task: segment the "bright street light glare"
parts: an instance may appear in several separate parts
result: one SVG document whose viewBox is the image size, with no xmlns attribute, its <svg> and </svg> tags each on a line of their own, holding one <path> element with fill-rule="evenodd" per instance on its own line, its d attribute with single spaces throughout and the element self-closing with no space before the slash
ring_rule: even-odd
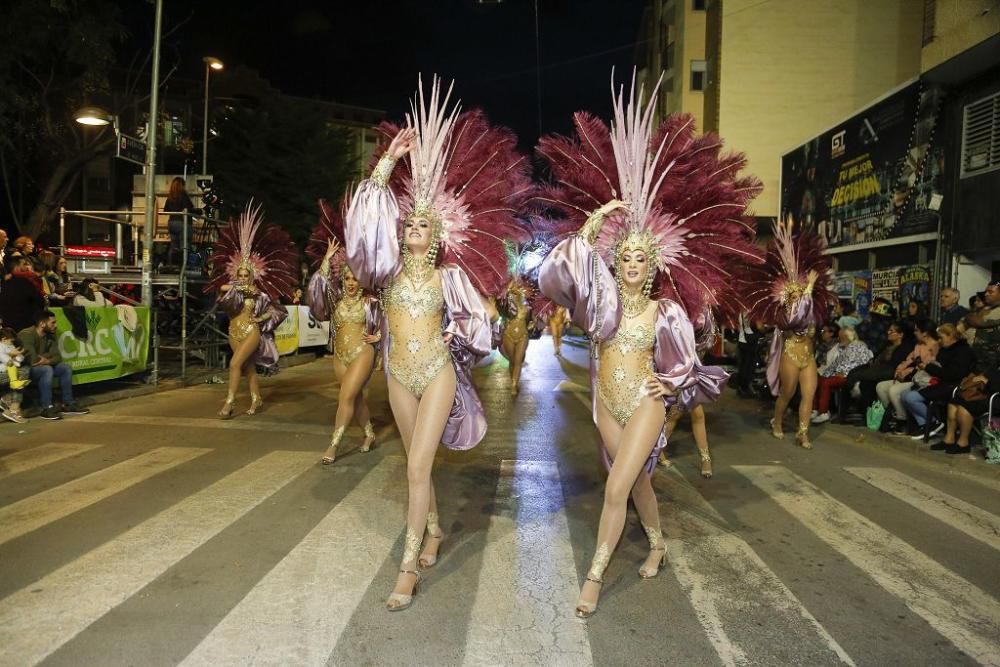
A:
<svg viewBox="0 0 1000 667">
<path fill-rule="evenodd" d="M 224 65 L 222 61 L 213 57 L 207 56 L 202 59 L 210 68 L 214 70 L 219 71 L 223 69 Z"/>
<path fill-rule="evenodd" d="M 74 120 L 82 125 L 93 126 L 105 126 L 111 124 L 112 120 L 111 114 L 98 107 L 85 107 L 78 110 L 74 115 Z"/>
</svg>

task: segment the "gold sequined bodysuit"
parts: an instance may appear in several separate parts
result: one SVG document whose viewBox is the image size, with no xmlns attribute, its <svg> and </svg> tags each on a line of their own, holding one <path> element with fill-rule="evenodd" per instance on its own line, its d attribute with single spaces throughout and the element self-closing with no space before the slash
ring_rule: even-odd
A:
<svg viewBox="0 0 1000 667">
<path fill-rule="evenodd" d="M 793 331 L 786 331 L 782 332 L 783 340 L 783 354 L 787 356 L 800 370 L 807 368 L 814 360 L 813 351 L 813 341 L 815 330 L 811 327 L 803 334 L 799 334 Z"/>
<path fill-rule="evenodd" d="M 504 329 L 503 336 L 503 340 L 505 345 L 513 347 L 528 337 L 527 322 L 528 309 L 523 296 L 517 296 L 517 311 L 513 318 L 508 321 Z"/>
<path fill-rule="evenodd" d="M 232 340 L 238 344 L 243 342 L 255 331 L 259 331 L 259 326 L 255 320 L 253 314 L 256 302 L 255 298 L 251 296 L 246 296 L 243 301 L 241 312 L 231 319 L 229 325 L 229 335 Z"/>
<path fill-rule="evenodd" d="M 631 328 L 620 327 L 612 339 L 601 344 L 599 354 L 599 366 L 597 382 L 598 395 L 605 406 L 620 425 L 625 426 L 645 394 L 643 387 L 646 380 L 654 373 L 653 356 L 655 341 L 655 331 L 652 324 L 644 323 Z"/>
<path fill-rule="evenodd" d="M 335 332 L 334 352 L 337 358 L 346 366 L 351 364 L 363 350 L 366 344 L 363 338 L 365 331 L 366 318 L 365 301 L 360 295 L 353 297 L 345 295 L 337 304 L 334 311 L 333 321 Z"/>
<path fill-rule="evenodd" d="M 432 278 L 416 288 L 404 275 L 400 275 L 385 292 L 384 298 L 391 344 L 388 351 L 388 369 L 390 374 L 413 394 L 419 398 L 450 360 L 450 354 L 442 338 L 442 320 L 444 309 L 444 295 L 439 281 Z"/>
</svg>

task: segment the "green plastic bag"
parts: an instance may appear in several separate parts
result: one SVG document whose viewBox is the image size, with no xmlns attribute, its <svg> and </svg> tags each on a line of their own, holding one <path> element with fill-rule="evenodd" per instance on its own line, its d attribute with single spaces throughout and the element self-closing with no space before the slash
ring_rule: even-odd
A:
<svg viewBox="0 0 1000 667">
<path fill-rule="evenodd" d="M 886 410 L 885 406 L 880 401 L 876 400 L 866 409 L 866 422 L 868 430 L 876 431 L 880 431 Z"/>
<path fill-rule="evenodd" d="M 982 442 L 986 449 L 986 458 L 988 463 L 996 464 L 1000 464 L 1000 425 L 995 421 L 987 426 L 983 432 Z"/>
</svg>

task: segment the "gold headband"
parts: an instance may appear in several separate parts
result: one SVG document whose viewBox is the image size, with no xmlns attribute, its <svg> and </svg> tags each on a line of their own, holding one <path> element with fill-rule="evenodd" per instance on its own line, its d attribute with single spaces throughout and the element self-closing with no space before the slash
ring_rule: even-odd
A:
<svg viewBox="0 0 1000 667">
<path fill-rule="evenodd" d="M 632 231 L 617 245 L 615 253 L 616 261 L 621 262 L 623 255 L 627 252 L 642 251 L 646 256 L 648 261 L 652 263 L 655 259 L 656 244 L 654 238 L 648 232 Z"/>
</svg>

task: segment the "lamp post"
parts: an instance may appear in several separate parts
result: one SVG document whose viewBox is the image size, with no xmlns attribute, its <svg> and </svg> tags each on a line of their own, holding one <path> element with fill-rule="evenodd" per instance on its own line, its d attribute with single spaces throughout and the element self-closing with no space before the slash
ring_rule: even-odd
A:
<svg viewBox="0 0 1000 667">
<path fill-rule="evenodd" d="M 207 162 L 208 139 L 209 113 L 209 86 L 210 74 L 212 70 L 221 71 L 224 65 L 222 61 L 213 57 L 207 56 L 202 59 L 205 64 L 205 90 L 204 99 L 203 132 L 202 174 L 208 175 Z"/>
<path fill-rule="evenodd" d="M 155 167 L 159 94 L 159 74 L 163 0 L 156 0 L 152 62 L 151 90 L 147 140 L 145 172 L 145 216 L 143 234 L 141 286 L 142 303 L 146 306 L 152 306 L 153 295 L 152 290 L 152 255 L 155 224 L 157 214 L 155 188 Z"/>
</svg>

